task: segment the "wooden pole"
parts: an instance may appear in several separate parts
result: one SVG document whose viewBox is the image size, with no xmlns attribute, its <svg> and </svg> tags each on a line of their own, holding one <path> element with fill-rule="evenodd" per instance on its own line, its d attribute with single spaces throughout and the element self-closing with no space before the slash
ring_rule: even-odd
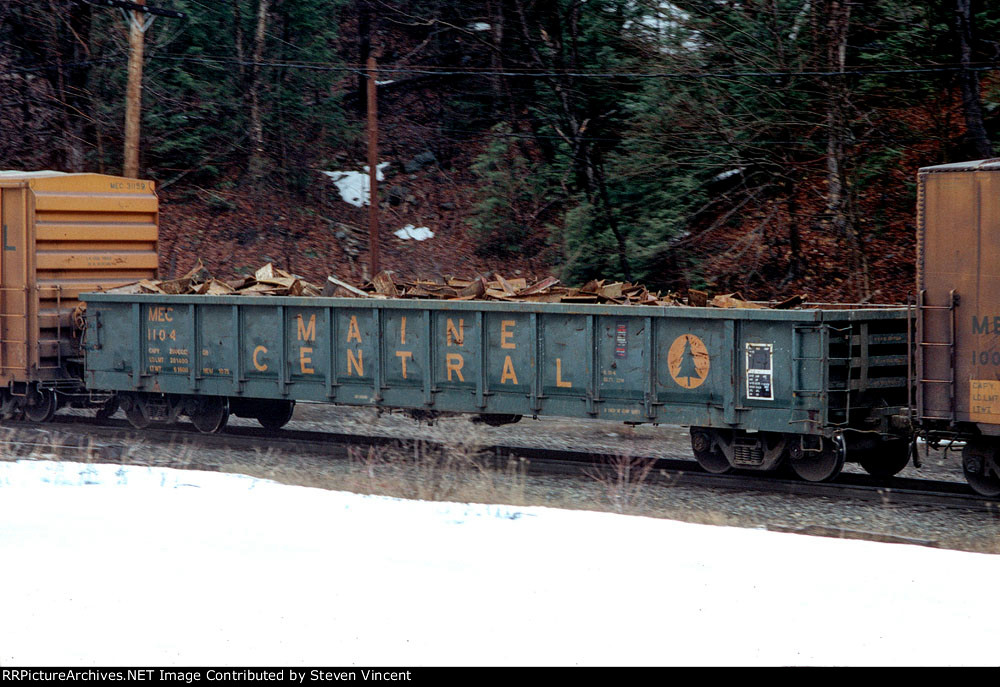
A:
<svg viewBox="0 0 1000 687">
<path fill-rule="evenodd" d="M 129 19 L 129 53 L 125 124 L 125 141 L 123 175 L 127 177 L 139 178 L 139 147 L 144 40 L 144 15 L 137 10 L 127 12 Z M 133 0 L 137 5 L 145 5 L 147 0 Z"/>
<path fill-rule="evenodd" d="M 375 277 L 380 271 L 379 223 L 378 214 L 377 181 L 377 121 L 376 62 L 374 57 L 369 57 L 367 61 L 368 80 L 367 97 L 368 159 L 370 191 L 369 200 L 369 245 L 371 278 Z"/>
</svg>

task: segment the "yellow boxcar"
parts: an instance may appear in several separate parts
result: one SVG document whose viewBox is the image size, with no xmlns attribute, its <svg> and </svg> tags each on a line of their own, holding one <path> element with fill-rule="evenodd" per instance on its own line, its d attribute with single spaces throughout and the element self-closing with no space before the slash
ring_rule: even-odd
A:
<svg viewBox="0 0 1000 687">
<path fill-rule="evenodd" d="M 81 293 L 104 290 L 158 275 L 158 201 L 152 181 L 88 173 L 0 171 L 0 214 L 3 246 L 0 252 L 0 378 L 6 403 L 20 395 L 23 405 L 58 404 L 57 391 L 72 394 L 82 376 L 81 340 L 72 320 Z"/>
</svg>

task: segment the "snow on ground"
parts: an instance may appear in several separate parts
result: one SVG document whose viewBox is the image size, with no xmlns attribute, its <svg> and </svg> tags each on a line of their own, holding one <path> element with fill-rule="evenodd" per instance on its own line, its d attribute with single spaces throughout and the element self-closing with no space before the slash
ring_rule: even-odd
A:
<svg viewBox="0 0 1000 687">
<path fill-rule="evenodd" d="M 323 174 L 329 176 L 338 189 L 343 200 L 357 207 L 370 204 L 370 193 L 369 166 L 365 165 L 362 172 L 352 171 L 324 171 Z M 391 163 L 385 162 L 376 165 L 376 181 L 384 181 L 384 168 Z"/>
<path fill-rule="evenodd" d="M 995 582 L 1000 578 L 1000 556 L 701 525 L 592 512 L 409 501 L 282 485 L 244 476 L 124 466 L 22 461 L 0 463 L 0 665 L 290 665 L 996 665 L 1000 626 Z"/>
<path fill-rule="evenodd" d="M 415 227 L 411 223 L 393 233 L 398 237 L 403 240 L 413 239 L 418 241 L 422 241 L 434 237 L 434 233 L 426 227 Z"/>
</svg>

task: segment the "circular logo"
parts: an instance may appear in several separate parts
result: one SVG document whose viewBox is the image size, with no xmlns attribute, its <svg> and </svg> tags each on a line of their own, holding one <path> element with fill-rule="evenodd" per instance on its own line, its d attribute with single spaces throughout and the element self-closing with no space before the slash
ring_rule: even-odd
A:
<svg viewBox="0 0 1000 687">
<path fill-rule="evenodd" d="M 675 382 L 687 389 L 694 389 L 701 385 L 707 377 L 710 366 L 709 354 L 705 345 L 700 338 L 692 334 L 685 334 L 676 338 L 669 349 L 667 360 L 670 373 Z"/>
</svg>

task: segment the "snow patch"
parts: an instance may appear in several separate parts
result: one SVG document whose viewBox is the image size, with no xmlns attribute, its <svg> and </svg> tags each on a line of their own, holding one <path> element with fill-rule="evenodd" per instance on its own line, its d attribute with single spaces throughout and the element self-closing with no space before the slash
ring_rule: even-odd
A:
<svg viewBox="0 0 1000 687">
<path fill-rule="evenodd" d="M 738 174 L 742 172 L 744 168 L 740 167 L 738 168 L 732 169 L 718 174 L 712 178 L 712 181 L 720 181 Z"/>
<path fill-rule="evenodd" d="M 393 233 L 402 240 L 412 240 L 422 241 L 429 238 L 433 238 L 434 233 L 426 227 L 415 227 L 411 223 Z"/>
<path fill-rule="evenodd" d="M 323 171 L 322 173 L 329 176 L 340 192 L 342 200 L 358 207 L 370 204 L 369 177 L 369 167 L 365 165 L 362 172 L 352 171 Z M 376 170 L 376 177 L 378 181 L 384 180 L 383 169 L 391 163 L 385 162 L 377 165 Z"/>
<path fill-rule="evenodd" d="M 247 491 L 267 487 L 279 486 L 276 482 L 255 478 L 250 476 L 180 470 L 155 467 L 133 466 L 41 460 L 19 460 L 15 462 L 0 461 L 0 488 L 20 488 L 44 486 L 57 487 L 75 487 L 86 486 L 170 489 L 203 488 Z"/>
</svg>

